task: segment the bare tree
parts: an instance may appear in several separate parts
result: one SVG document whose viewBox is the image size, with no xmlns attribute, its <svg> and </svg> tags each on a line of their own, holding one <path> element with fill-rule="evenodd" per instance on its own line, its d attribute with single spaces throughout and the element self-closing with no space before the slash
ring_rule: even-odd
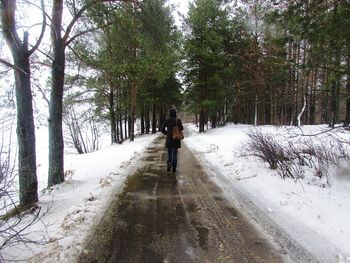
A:
<svg viewBox="0 0 350 263">
<path fill-rule="evenodd" d="M 18 167 L 20 204 L 23 205 L 33 204 L 38 200 L 37 187 L 36 164 L 35 137 L 33 111 L 32 99 L 30 62 L 29 59 L 41 42 L 45 31 L 46 19 L 44 4 L 44 0 L 41 0 L 41 6 L 43 18 L 42 28 L 40 36 L 34 46 L 30 50 L 28 43 L 29 33 L 25 31 L 22 40 L 18 35 L 15 16 L 16 4 L 16 0 L 1 0 L 1 12 L 2 32 L 11 51 L 14 63 L 13 65 L 6 61 L 0 59 L 0 63 L 6 65 L 14 70 L 15 77 L 17 116 L 17 138 L 19 147 L 18 152 Z"/>
<path fill-rule="evenodd" d="M 65 111 L 64 122 L 68 130 L 69 138 L 65 141 L 76 149 L 79 154 L 82 154 L 98 150 L 100 143 L 100 130 L 95 121 L 90 111 L 86 111 L 79 115 L 76 112 L 74 106 L 70 105 Z"/>
</svg>

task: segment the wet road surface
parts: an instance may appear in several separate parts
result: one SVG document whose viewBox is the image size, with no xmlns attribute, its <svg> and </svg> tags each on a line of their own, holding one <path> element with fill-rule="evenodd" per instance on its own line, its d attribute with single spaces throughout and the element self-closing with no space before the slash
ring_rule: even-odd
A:
<svg viewBox="0 0 350 263">
<path fill-rule="evenodd" d="M 245 219 L 241 214 L 224 199 L 222 191 L 210 181 L 193 155 L 183 143 L 178 155 L 178 170 L 175 177 L 172 173 L 166 171 L 166 155 L 163 138 L 158 138 L 147 150 L 144 156 L 142 168 L 128 178 L 124 189 L 112 203 L 80 257 L 78 262 L 165 262 L 230 262 L 245 263 L 264 262 L 268 263 L 283 262 L 278 253 Z"/>
</svg>

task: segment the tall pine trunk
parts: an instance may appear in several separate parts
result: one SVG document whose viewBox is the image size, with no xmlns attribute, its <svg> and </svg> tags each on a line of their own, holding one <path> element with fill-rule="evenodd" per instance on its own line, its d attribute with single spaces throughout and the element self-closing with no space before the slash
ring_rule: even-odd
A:
<svg viewBox="0 0 350 263">
<path fill-rule="evenodd" d="M 156 133 L 156 127 L 157 129 L 156 125 L 157 123 L 156 116 L 156 108 L 155 103 L 153 103 L 152 112 L 152 134 Z"/>
<path fill-rule="evenodd" d="M 131 84 L 131 104 L 129 129 L 130 139 L 130 141 L 134 141 L 135 134 L 134 129 L 135 118 L 136 112 L 136 103 L 137 89 L 137 85 L 135 81 L 132 81 Z"/>
<path fill-rule="evenodd" d="M 339 72 L 340 67 L 341 63 L 341 44 L 340 44 L 338 39 L 332 39 L 331 44 L 334 49 L 331 60 L 332 62 L 333 72 L 329 73 L 331 74 L 331 115 L 330 126 L 334 128 L 335 124 L 339 122 L 340 89 L 341 75 Z M 338 6 L 337 2 L 334 2 L 333 13 L 334 19 L 338 18 L 337 17 Z"/>
<path fill-rule="evenodd" d="M 347 73 L 346 90 L 346 102 L 345 119 L 344 126 L 348 127 L 350 122 L 350 52 L 347 53 L 349 53 L 347 59 Z"/>
<path fill-rule="evenodd" d="M 117 141 L 117 122 L 115 110 L 114 96 L 114 92 L 112 86 L 110 86 L 110 90 L 108 100 L 109 98 L 109 113 L 110 117 L 111 133 L 111 144 L 116 143 Z M 112 85 L 111 82 L 110 80 L 110 85 Z"/>
<path fill-rule="evenodd" d="M 53 5 L 52 14 L 51 37 L 53 50 L 52 75 L 52 81 L 49 114 L 49 165 L 48 186 L 50 186 L 64 182 L 64 149 L 62 125 L 63 115 L 63 97 L 64 87 L 65 65 L 65 44 L 61 36 L 62 17 L 63 7 L 63 0 L 54 0 Z"/>
<path fill-rule="evenodd" d="M 317 67 L 313 73 L 312 83 L 311 90 L 310 100 L 309 115 L 309 123 L 310 125 L 314 125 L 315 123 L 316 103 L 316 94 L 317 86 L 318 74 L 318 70 Z"/>
<path fill-rule="evenodd" d="M 144 111 L 145 107 L 143 106 L 142 105 L 141 112 L 141 121 L 140 119 L 141 123 L 141 134 L 142 136 L 145 132 L 145 119 L 144 114 L 145 116 Z"/>
<path fill-rule="evenodd" d="M 204 125 L 205 127 L 205 122 L 204 109 L 201 108 L 199 114 L 199 132 L 201 133 L 205 131 Z"/>
<path fill-rule="evenodd" d="M 128 137 L 128 127 L 127 129 L 128 122 L 128 118 L 129 118 L 126 111 L 124 113 L 124 129 L 125 139 L 129 138 Z"/>
<path fill-rule="evenodd" d="M 63 97 L 64 89 L 65 67 L 65 49 L 79 34 L 68 39 L 74 25 L 91 3 L 84 5 L 79 11 L 75 13 L 73 18 L 65 30 L 64 36 L 62 38 L 62 29 L 63 0 L 52 0 L 52 7 L 51 36 L 51 42 L 53 50 L 52 75 L 49 115 L 49 165 L 48 186 L 50 186 L 64 182 L 64 149 L 62 125 L 63 115 Z"/>
<path fill-rule="evenodd" d="M 119 100 L 117 100 L 117 110 L 118 114 L 119 130 L 119 137 L 121 143 L 124 139 L 123 130 L 122 113 L 122 90 L 120 89 L 118 89 L 118 94 Z"/>
<path fill-rule="evenodd" d="M 30 75 L 30 69 L 29 58 L 26 47 L 22 50 L 17 50 L 17 52 L 12 52 L 14 60 L 14 64 L 20 69 L 15 71 L 16 100 L 17 112 L 17 128 L 18 152 L 18 164 L 19 186 L 20 205 L 25 205 L 34 203 L 38 201 L 37 187 L 38 188 L 36 169 L 36 157 L 35 138 L 34 119 L 33 114 L 32 99 Z M 28 44 L 25 39 L 24 43 Z"/>
<path fill-rule="evenodd" d="M 146 134 L 149 134 L 150 132 L 150 111 L 148 106 L 146 107 L 145 118 L 145 126 Z"/>
<path fill-rule="evenodd" d="M 52 65 L 52 86 L 50 99 L 49 118 L 49 169 L 48 186 L 50 186 L 64 182 L 64 154 L 63 131 L 62 127 L 63 119 L 63 93 L 64 81 L 65 53 L 61 46 L 62 42 L 59 42 L 57 46 L 53 48 L 56 49 L 54 61 Z"/>
<path fill-rule="evenodd" d="M 123 129 L 122 114 L 120 114 L 119 119 L 119 126 L 120 138 L 120 142 L 122 142 L 124 140 Z"/>
</svg>

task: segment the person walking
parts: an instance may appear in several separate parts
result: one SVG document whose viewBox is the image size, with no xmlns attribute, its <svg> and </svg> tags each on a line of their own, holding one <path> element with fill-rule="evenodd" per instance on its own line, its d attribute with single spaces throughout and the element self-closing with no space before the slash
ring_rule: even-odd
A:
<svg viewBox="0 0 350 263">
<path fill-rule="evenodd" d="M 171 168 L 174 174 L 176 172 L 177 162 L 177 154 L 178 148 L 181 148 L 181 142 L 182 141 L 173 139 L 172 130 L 173 132 L 173 127 L 177 125 L 181 131 L 183 130 L 183 126 L 181 120 L 176 118 L 176 110 L 172 108 L 169 112 L 169 118 L 165 120 L 160 129 L 162 133 L 166 135 L 166 142 L 165 147 L 166 147 L 168 151 L 167 162 L 167 171 L 171 171 Z"/>
</svg>

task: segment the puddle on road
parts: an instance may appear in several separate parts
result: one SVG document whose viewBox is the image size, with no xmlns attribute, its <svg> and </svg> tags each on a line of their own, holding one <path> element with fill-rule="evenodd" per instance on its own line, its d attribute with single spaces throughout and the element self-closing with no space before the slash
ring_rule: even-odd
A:
<svg viewBox="0 0 350 263">
<path fill-rule="evenodd" d="M 195 229 L 197 233 L 197 238 L 199 245 L 203 250 L 207 251 L 208 249 L 208 238 L 209 232 L 208 228 L 205 227 L 201 225 L 202 224 L 195 220 L 192 220 L 191 224 Z"/>
</svg>

